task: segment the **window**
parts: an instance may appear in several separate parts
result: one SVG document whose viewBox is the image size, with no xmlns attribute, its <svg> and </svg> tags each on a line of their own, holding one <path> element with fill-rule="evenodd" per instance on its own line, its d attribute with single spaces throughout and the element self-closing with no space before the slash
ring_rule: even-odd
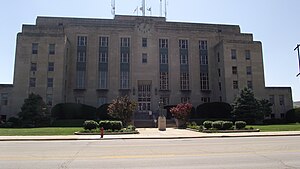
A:
<svg viewBox="0 0 300 169">
<path fill-rule="evenodd" d="M 48 71 L 54 71 L 54 62 L 48 62 Z"/>
<path fill-rule="evenodd" d="M 147 47 L 147 38 L 142 38 L 142 47 Z"/>
<path fill-rule="evenodd" d="M 100 52 L 99 55 L 99 63 L 107 63 L 108 57 L 107 56 L 107 52 Z"/>
<path fill-rule="evenodd" d="M 107 103 L 107 98 L 105 97 L 98 97 L 97 102 L 98 106 L 100 106 Z"/>
<path fill-rule="evenodd" d="M 246 73 L 247 75 L 251 75 L 252 74 L 252 70 L 251 66 L 247 66 L 246 69 Z"/>
<path fill-rule="evenodd" d="M 79 89 L 84 89 L 85 87 L 85 71 L 77 71 L 76 74 L 76 88 Z"/>
<path fill-rule="evenodd" d="M 206 55 L 201 55 L 200 58 L 200 65 L 207 65 L 208 63 L 208 56 Z"/>
<path fill-rule="evenodd" d="M 102 47 L 108 47 L 108 37 L 99 37 L 99 46 Z"/>
<path fill-rule="evenodd" d="M 185 65 L 188 64 L 188 55 L 186 54 L 180 54 L 180 64 L 184 65 L 183 64 Z"/>
<path fill-rule="evenodd" d="M 163 104 L 163 106 L 169 105 L 169 97 L 167 96 L 162 96 L 161 95 L 160 100 Z"/>
<path fill-rule="evenodd" d="M 1 93 L 1 105 L 4 106 L 8 105 L 8 93 Z"/>
<path fill-rule="evenodd" d="M 47 78 L 47 87 L 53 87 L 53 78 Z"/>
<path fill-rule="evenodd" d="M 49 44 L 49 55 L 54 55 L 55 53 L 55 44 Z"/>
<path fill-rule="evenodd" d="M 37 71 L 37 63 L 31 63 L 31 65 L 30 70 L 33 71 Z"/>
<path fill-rule="evenodd" d="M 220 62 L 220 53 L 218 51 L 217 56 L 217 61 Z"/>
<path fill-rule="evenodd" d="M 38 54 L 38 43 L 32 43 L 32 54 Z"/>
<path fill-rule="evenodd" d="M 36 85 L 36 78 L 30 78 L 29 81 L 29 86 L 31 87 L 35 87 Z"/>
<path fill-rule="evenodd" d="M 125 72 L 121 72 L 120 83 L 120 88 L 123 89 L 128 89 L 129 87 L 129 72 L 123 71 Z"/>
<path fill-rule="evenodd" d="M 121 63 L 129 63 L 129 53 L 121 53 Z"/>
<path fill-rule="evenodd" d="M 247 81 L 247 86 L 249 89 L 253 89 L 252 81 Z"/>
<path fill-rule="evenodd" d="M 199 49 L 202 50 L 207 50 L 207 41 L 201 40 L 199 42 Z"/>
<path fill-rule="evenodd" d="M 121 47 L 130 47 L 130 38 L 121 38 Z"/>
<path fill-rule="evenodd" d="M 233 81 L 233 89 L 238 89 L 238 81 Z"/>
<path fill-rule="evenodd" d="M 188 49 L 188 40 L 179 40 L 179 48 L 182 49 Z"/>
<path fill-rule="evenodd" d="M 285 114 L 283 113 L 281 113 L 280 116 L 282 119 L 285 118 Z"/>
<path fill-rule="evenodd" d="M 200 89 L 203 90 L 209 90 L 209 82 L 208 73 L 201 73 L 200 76 Z"/>
<path fill-rule="evenodd" d="M 84 97 L 82 96 L 79 96 L 75 97 L 75 102 L 79 104 L 83 104 L 84 102 Z"/>
<path fill-rule="evenodd" d="M 180 75 L 180 89 L 183 90 L 189 90 L 189 73 L 185 72 L 182 72 Z"/>
<path fill-rule="evenodd" d="M 218 72 L 218 76 L 221 77 L 221 71 L 219 67 Z"/>
<path fill-rule="evenodd" d="M 269 101 L 273 106 L 275 103 L 275 99 L 274 95 L 269 95 Z"/>
<path fill-rule="evenodd" d="M 218 84 L 220 92 L 222 90 L 222 86 L 220 81 Z"/>
<path fill-rule="evenodd" d="M 77 54 L 77 62 L 86 62 L 86 53 L 81 51 L 80 50 Z"/>
<path fill-rule="evenodd" d="M 168 72 L 160 72 L 160 90 L 168 90 L 169 89 L 168 86 Z"/>
<path fill-rule="evenodd" d="M 46 97 L 46 104 L 51 107 L 53 105 L 52 100 L 53 102 L 53 95 L 51 94 L 47 94 Z"/>
<path fill-rule="evenodd" d="M 279 95 L 279 104 L 281 105 L 285 105 L 284 96 L 285 95 Z"/>
<path fill-rule="evenodd" d="M 159 48 L 168 48 L 168 39 L 159 39 Z"/>
<path fill-rule="evenodd" d="M 275 114 L 271 114 L 271 119 L 274 119 L 275 118 Z"/>
<path fill-rule="evenodd" d="M 205 103 L 211 102 L 210 101 L 210 97 L 201 97 L 201 101 Z"/>
<path fill-rule="evenodd" d="M 87 46 L 87 37 L 85 36 L 78 36 L 77 42 L 77 46 Z"/>
<path fill-rule="evenodd" d="M 108 78 L 107 73 L 109 72 L 105 71 L 100 71 L 99 74 L 99 81 L 98 88 L 101 89 L 107 89 L 107 76 Z"/>
<path fill-rule="evenodd" d="M 237 68 L 238 67 L 234 66 L 232 68 L 232 74 L 236 75 L 237 73 Z"/>
<path fill-rule="evenodd" d="M 236 49 L 231 49 L 231 59 L 235 60 L 237 58 Z"/>
<path fill-rule="evenodd" d="M 245 58 L 246 60 L 250 60 L 251 59 L 250 50 L 245 50 Z"/>
<path fill-rule="evenodd" d="M 222 96 L 219 96 L 219 101 L 222 102 L 223 102 Z"/>
<path fill-rule="evenodd" d="M 189 103 L 190 101 L 190 97 L 181 97 L 181 103 Z"/>
<path fill-rule="evenodd" d="M 160 64 L 168 64 L 168 55 L 166 54 L 160 54 Z"/>
<path fill-rule="evenodd" d="M 143 53 L 142 56 L 142 63 L 147 63 L 147 53 Z"/>
</svg>

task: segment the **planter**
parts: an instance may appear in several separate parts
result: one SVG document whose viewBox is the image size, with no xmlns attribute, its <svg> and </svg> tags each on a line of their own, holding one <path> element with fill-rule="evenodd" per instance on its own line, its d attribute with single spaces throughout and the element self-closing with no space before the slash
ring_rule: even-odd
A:
<svg viewBox="0 0 300 169">
<path fill-rule="evenodd" d="M 176 126 L 179 130 L 180 129 L 186 128 L 186 121 L 181 119 L 175 119 Z"/>
</svg>

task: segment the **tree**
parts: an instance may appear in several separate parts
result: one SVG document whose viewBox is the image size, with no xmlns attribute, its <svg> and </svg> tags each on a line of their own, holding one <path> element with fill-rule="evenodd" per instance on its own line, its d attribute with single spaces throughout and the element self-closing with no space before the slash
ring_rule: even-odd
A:
<svg viewBox="0 0 300 169">
<path fill-rule="evenodd" d="M 133 113 L 136 108 L 136 102 L 133 101 L 128 98 L 128 96 L 124 96 L 126 97 L 119 97 L 112 102 L 108 107 L 108 109 L 109 115 L 122 121 L 123 125 L 126 126 L 130 122 L 133 115 Z"/>
<path fill-rule="evenodd" d="M 260 109 L 261 111 L 264 115 L 265 116 L 269 116 L 272 112 L 272 107 L 271 109 L 272 103 L 269 102 L 269 100 L 263 99 L 261 100 L 259 100 L 260 105 Z"/>
<path fill-rule="evenodd" d="M 237 119 L 248 119 L 259 120 L 263 120 L 264 116 L 264 112 L 260 103 L 254 96 L 253 91 L 247 88 L 244 88 L 241 92 L 240 96 L 237 98 L 233 104 L 233 106 L 232 115 Z M 266 106 L 265 103 L 264 106 Z M 263 108 L 266 109 L 266 107 Z"/>
<path fill-rule="evenodd" d="M 18 115 L 20 119 L 24 123 L 25 121 L 25 125 L 27 123 L 34 125 L 32 126 L 39 126 L 45 119 L 49 119 L 49 114 L 48 109 L 46 104 L 43 100 L 41 96 L 36 94 L 31 93 L 28 98 L 27 97 L 24 101 L 24 103 L 21 108 L 21 112 Z"/>
</svg>

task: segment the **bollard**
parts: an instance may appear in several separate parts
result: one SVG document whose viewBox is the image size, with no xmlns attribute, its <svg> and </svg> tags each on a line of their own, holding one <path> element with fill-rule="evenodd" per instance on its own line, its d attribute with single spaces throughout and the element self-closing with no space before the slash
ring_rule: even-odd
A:
<svg viewBox="0 0 300 169">
<path fill-rule="evenodd" d="M 102 127 L 101 126 L 100 131 L 101 138 L 103 138 L 104 132 L 104 128 Z"/>
</svg>

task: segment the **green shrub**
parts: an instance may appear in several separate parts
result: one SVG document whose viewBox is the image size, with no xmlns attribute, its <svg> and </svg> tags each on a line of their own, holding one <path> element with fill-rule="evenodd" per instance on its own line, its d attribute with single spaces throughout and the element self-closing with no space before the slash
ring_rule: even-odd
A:
<svg viewBox="0 0 300 169">
<path fill-rule="evenodd" d="M 210 121 L 205 121 L 204 120 L 203 125 L 206 129 L 208 129 L 212 128 L 212 123 L 214 122 Z"/>
<path fill-rule="evenodd" d="M 246 122 L 244 121 L 236 121 L 235 124 L 236 129 L 242 129 L 246 127 Z"/>
<path fill-rule="evenodd" d="M 121 130 L 123 127 L 122 122 L 120 121 L 112 121 L 104 120 L 106 121 L 100 121 L 99 124 L 100 129 L 102 126 L 105 130 L 109 130 L 109 129 L 113 131 L 117 130 Z"/>
<path fill-rule="evenodd" d="M 83 125 L 83 128 L 86 130 L 90 130 L 90 131 L 94 129 L 97 129 L 98 125 L 98 123 L 96 121 L 92 120 L 86 120 Z"/>
<path fill-rule="evenodd" d="M 223 121 L 214 121 L 212 124 L 212 128 L 214 128 L 218 130 L 221 130 L 223 126 Z"/>
<path fill-rule="evenodd" d="M 229 121 L 224 121 L 222 125 L 222 129 L 227 130 L 231 129 L 233 126 L 233 122 Z"/>
<path fill-rule="evenodd" d="M 135 131 L 136 129 L 136 127 L 132 125 L 129 125 L 127 128 L 128 131 Z"/>
</svg>

